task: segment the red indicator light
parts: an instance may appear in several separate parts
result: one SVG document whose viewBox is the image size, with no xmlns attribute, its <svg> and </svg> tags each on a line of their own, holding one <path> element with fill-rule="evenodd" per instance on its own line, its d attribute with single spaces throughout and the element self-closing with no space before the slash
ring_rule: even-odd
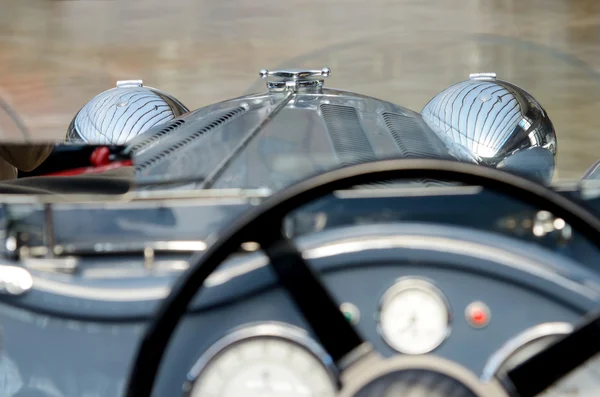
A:
<svg viewBox="0 0 600 397">
<path fill-rule="evenodd" d="M 490 321 L 491 314 L 489 308 L 482 302 L 473 302 L 467 306 L 465 312 L 465 316 L 467 321 L 472 327 L 479 328 L 485 327 Z"/>
<path fill-rule="evenodd" d="M 479 309 L 474 309 L 471 314 L 471 318 L 474 323 L 478 324 L 482 324 L 486 322 L 487 318 L 486 314 L 481 310 Z"/>
</svg>

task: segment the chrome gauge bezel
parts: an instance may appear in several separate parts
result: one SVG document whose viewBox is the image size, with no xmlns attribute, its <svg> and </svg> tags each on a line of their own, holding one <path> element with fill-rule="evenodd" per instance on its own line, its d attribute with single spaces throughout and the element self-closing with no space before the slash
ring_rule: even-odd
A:
<svg viewBox="0 0 600 397">
<path fill-rule="evenodd" d="M 383 358 L 376 353 L 372 353 L 344 371 L 341 381 L 344 386 L 341 390 L 338 397 L 353 397 L 365 389 L 370 383 L 375 382 L 388 374 L 397 373 L 404 371 L 419 370 L 436 373 L 449 378 L 461 384 L 475 396 L 480 397 L 510 397 L 499 381 L 494 379 L 489 382 L 481 382 L 477 375 L 456 362 L 431 354 L 415 356 L 407 355 L 398 355 L 387 358 Z M 418 386 L 418 378 L 415 378 L 416 383 Z M 425 390 L 421 389 L 426 395 Z"/>
<path fill-rule="evenodd" d="M 396 280 L 394 284 L 385 291 L 380 300 L 378 310 L 376 315 L 377 325 L 377 331 L 381 338 L 390 348 L 402 354 L 415 355 L 427 354 L 437 349 L 447 340 L 451 333 L 452 325 L 452 312 L 450 304 L 448 300 L 441 290 L 432 281 L 425 278 L 415 277 L 402 277 Z M 443 337 L 436 345 L 429 349 L 421 351 L 417 353 L 404 351 L 396 346 L 394 344 L 384 332 L 381 323 L 382 313 L 386 305 L 396 296 L 405 291 L 415 289 L 423 291 L 437 299 L 443 306 L 445 310 L 446 321 L 445 332 Z"/>
<path fill-rule="evenodd" d="M 561 337 L 572 332 L 574 328 L 572 324 L 564 322 L 549 322 L 536 325 L 525 330 L 510 339 L 496 351 L 491 355 L 483 369 L 480 379 L 483 381 L 489 381 L 493 379 L 498 375 L 500 370 L 511 357 L 518 352 L 529 345 L 541 339 L 553 336 Z"/>
<path fill-rule="evenodd" d="M 211 345 L 200 357 L 188 372 L 186 379 L 182 387 L 185 397 L 191 397 L 194 386 L 197 380 L 204 370 L 213 360 L 233 346 L 246 341 L 259 338 L 279 339 L 294 344 L 310 353 L 326 370 L 331 380 L 332 384 L 337 384 L 339 373 L 331 357 L 318 342 L 311 337 L 304 329 L 293 325 L 281 322 L 262 322 L 246 324 L 233 329 L 224 336 Z"/>
</svg>

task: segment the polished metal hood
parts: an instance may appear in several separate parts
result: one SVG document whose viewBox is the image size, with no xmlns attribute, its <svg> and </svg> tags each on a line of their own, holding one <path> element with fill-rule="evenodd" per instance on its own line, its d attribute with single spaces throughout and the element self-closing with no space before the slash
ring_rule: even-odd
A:
<svg viewBox="0 0 600 397">
<path fill-rule="evenodd" d="M 276 190 L 318 173 L 347 165 L 389 158 L 440 158 L 476 163 L 522 174 L 542 183 L 550 183 L 555 166 L 556 136 L 551 122 L 541 105 L 526 91 L 507 82 L 496 80 L 495 73 L 472 74 L 469 80 L 456 84 L 441 92 L 428 103 L 420 114 L 398 105 L 374 98 L 324 87 L 324 82 L 331 72 L 327 67 L 319 70 L 293 69 L 270 71 L 262 69 L 259 76 L 266 80 L 267 91 L 222 102 L 182 115 L 166 123 L 158 125 L 129 141 L 129 151 L 133 154 L 137 177 L 142 179 L 179 180 L 195 180 L 194 188 L 265 188 Z"/>
<path fill-rule="evenodd" d="M 267 92 L 233 99 L 200 109 L 153 128 L 129 142 L 130 149 L 134 154 L 137 176 L 143 178 L 154 177 L 178 179 L 195 178 L 203 181 L 197 186 L 204 188 L 261 188 L 278 189 L 314 174 L 342 166 L 385 158 L 442 158 L 476 162 L 475 157 L 462 146 L 443 139 L 426 124 L 420 114 L 400 106 L 374 98 L 322 87 L 331 70 L 324 68 L 320 70 L 302 70 L 260 71 L 260 76 L 266 80 Z"/>
</svg>

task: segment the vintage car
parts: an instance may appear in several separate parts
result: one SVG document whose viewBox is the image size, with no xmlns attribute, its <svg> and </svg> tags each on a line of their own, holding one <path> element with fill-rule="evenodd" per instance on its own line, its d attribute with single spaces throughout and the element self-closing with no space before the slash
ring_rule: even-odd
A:
<svg viewBox="0 0 600 397">
<path fill-rule="evenodd" d="M 600 386 L 599 337 L 600 317 L 594 313 L 600 303 L 600 201 L 595 183 L 598 165 L 592 166 L 578 185 L 553 185 L 557 141 L 553 125 L 541 104 L 524 90 L 489 73 L 478 73 L 440 92 L 419 113 L 382 100 L 324 87 L 330 69 L 259 71 L 266 82 L 267 92 L 240 97 L 192 111 L 172 96 L 137 81 L 123 81 L 85 104 L 72 121 L 63 144 L 48 143 L 49 150 L 7 143 L 0 147 L 3 160 L 20 170 L 18 177 L 0 182 L 2 234 L 0 280 L 0 396 L 115 397 L 185 396 L 190 397 L 291 396 L 315 397 L 420 396 L 426 397 L 597 396 Z M 17 149 L 32 156 L 35 167 L 19 167 L 14 158 Z"/>
</svg>

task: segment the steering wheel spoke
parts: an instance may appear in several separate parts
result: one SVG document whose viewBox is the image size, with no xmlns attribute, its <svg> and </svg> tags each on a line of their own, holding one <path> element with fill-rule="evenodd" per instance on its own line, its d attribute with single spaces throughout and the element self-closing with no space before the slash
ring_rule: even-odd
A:
<svg viewBox="0 0 600 397">
<path fill-rule="evenodd" d="M 275 271 L 281 284 L 288 292 L 294 301 L 297 307 L 309 324 L 317 338 L 339 367 L 360 348 L 364 350 L 364 341 L 356 330 L 344 316 L 336 302 L 322 282 L 319 276 L 305 261 L 293 242 L 287 239 L 282 240 L 263 248 L 270 260 L 272 267 Z"/>
<path fill-rule="evenodd" d="M 585 321 L 572 332 L 550 346 L 509 371 L 503 382 L 517 393 L 519 397 L 533 397 L 539 394 L 552 385 L 575 370 L 600 352 L 600 311 L 587 317 Z"/>
</svg>

